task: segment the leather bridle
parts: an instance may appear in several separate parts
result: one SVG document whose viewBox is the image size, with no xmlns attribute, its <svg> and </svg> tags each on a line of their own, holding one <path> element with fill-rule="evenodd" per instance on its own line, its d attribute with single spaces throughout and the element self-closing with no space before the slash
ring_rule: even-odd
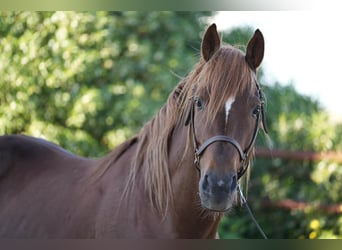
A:
<svg viewBox="0 0 342 250">
<path fill-rule="evenodd" d="M 266 122 L 265 124 L 264 102 L 263 97 L 261 89 L 258 84 L 256 84 L 259 97 L 260 103 L 258 107 L 260 110 L 256 116 L 256 124 L 254 129 L 252 138 L 250 142 L 247 147 L 243 150 L 241 146 L 238 141 L 231 137 L 224 135 L 217 135 L 212 137 L 207 140 L 201 145 L 199 147 L 196 137 L 194 120 L 196 99 L 191 97 L 191 102 L 190 113 L 188 118 L 189 120 L 193 143 L 194 149 L 194 156 L 195 160 L 194 161 L 195 166 L 200 173 L 200 167 L 199 165 L 201 156 L 208 147 L 212 144 L 216 142 L 225 142 L 231 144 L 237 151 L 239 155 L 240 159 L 240 169 L 237 174 L 237 178 L 240 179 L 244 174 L 247 170 L 249 165 L 249 155 L 254 145 L 259 129 L 260 121 L 262 122 L 263 128 L 266 134 L 267 133 Z"/>
<path fill-rule="evenodd" d="M 187 126 L 190 122 L 190 127 L 191 131 L 194 149 L 194 164 L 199 172 L 199 176 L 201 174 L 200 169 L 200 158 L 206 149 L 212 144 L 216 142 L 225 142 L 231 144 L 237 151 L 239 155 L 240 159 L 240 163 L 241 167 L 237 175 L 238 180 L 244 175 L 247 170 L 249 166 L 249 155 L 254 145 L 259 129 L 260 122 L 262 123 L 263 129 L 265 133 L 268 133 L 266 125 L 263 95 L 261 89 L 257 83 L 256 84 L 258 95 L 260 100 L 260 104 L 258 106 L 259 111 L 256 115 L 256 124 L 253 133 L 252 138 L 244 151 L 238 141 L 231 137 L 223 135 L 217 135 L 212 137 L 205 141 L 202 145 L 198 146 L 196 137 L 194 120 L 195 110 L 196 98 L 192 97 L 191 102 L 190 110 L 185 122 Z M 237 183 L 237 190 L 239 191 L 242 204 L 246 209 L 249 215 L 256 226 L 258 230 L 264 239 L 268 239 L 266 235 L 256 220 L 250 208 L 249 207 L 240 187 Z"/>
</svg>

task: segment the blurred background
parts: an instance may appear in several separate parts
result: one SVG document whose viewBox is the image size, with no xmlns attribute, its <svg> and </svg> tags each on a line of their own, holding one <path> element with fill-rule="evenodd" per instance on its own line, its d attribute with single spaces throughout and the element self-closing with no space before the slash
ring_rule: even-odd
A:
<svg viewBox="0 0 342 250">
<path fill-rule="evenodd" d="M 225 13 L 209 12 L 0 12 L 0 134 L 15 134 L 22 133 L 47 139 L 56 143 L 74 153 L 88 157 L 101 157 L 140 129 L 165 102 L 167 97 L 179 80 L 187 74 L 198 60 L 200 53 L 201 38 L 208 24 L 216 22 L 224 41 L 243 49 L 257 27 L 264 32 L 266 43 L 265 62 L 259 71 L 259 79 L 267 99 L 267 123 L 270 135 L 259 132 L 248 192 L 248 201 L 258 221 L 270 238 L 342 238 L 342 118 L 339 85 L 337 61 L 324 60 L 318 55 L 326 55 L 325 49 L 334 47 L 335 37 L 328 32 L 319 32 L 310 26 L 307 30 L 298 31 L 302 19 L 291 13 L 276 12 L 279 19 L 272 19 L 263 12 L 246 13 L 232 12 Z M 259 233 L 243 208 L 234 208 L 222 221 L 219 232 L 221 238 L 260 238 Z M 311 62 L 313 66 L 304 67 L 306 62 Z M 285 28 L 280 26 L 281 17 Z M 329 76 L 325 80 L 323 72 Z M 296 18 L 297 22 L 288 22 Z M 305 36 L 309 40 L 303 43 Z"/>
</svg>

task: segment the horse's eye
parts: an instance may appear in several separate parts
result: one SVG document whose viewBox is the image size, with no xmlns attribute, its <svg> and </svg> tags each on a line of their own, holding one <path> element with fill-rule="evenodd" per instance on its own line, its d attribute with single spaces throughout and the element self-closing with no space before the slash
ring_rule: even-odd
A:
<svg viewBox="0 0 342 250">
<path fill-rule="evenodd" d="M 261 110 L 261 106 L 258 105 L 253 111 L 252 114 L 255 118 L 256 117 L 260 114 Z"/>
<path fill-rule="evenodd" d="M 196 105 L 198 109 L 198 110 L 202 110 L 203 108 L 203 100 L 202 102 L 201 98 L 197 97 L 199 98 L 196 98 L 195 103 L 196 101 Z"/>
</svg>

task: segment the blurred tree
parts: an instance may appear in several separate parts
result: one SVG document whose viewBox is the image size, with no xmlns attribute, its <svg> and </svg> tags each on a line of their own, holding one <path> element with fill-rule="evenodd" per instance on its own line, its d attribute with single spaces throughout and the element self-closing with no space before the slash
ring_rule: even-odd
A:
<svg viewBox="0 0 342 250">
<path fill-rule="evenodd" d="M 200 43 L 200 32 L 204 32 L 200 20 L 210 15 L 210 12 L 98 12 L 94 13 L 56 12 L 1 12 L 0 17 L 0 51 L 0 68 L 3 76 L 0 82 L 0 133 L 25 133 L 42 137 L 57 142 L 62 146 L 78 154 L 90 156 L 99 156 L 121 142 L 135 131 L 152 116 L 165 100 L 165 96 L 169 93 L 178 81 L 180 76 L 184 76 L 196 61 L 198 52 L 193 48 L 198 48 Z"/>
</svg>

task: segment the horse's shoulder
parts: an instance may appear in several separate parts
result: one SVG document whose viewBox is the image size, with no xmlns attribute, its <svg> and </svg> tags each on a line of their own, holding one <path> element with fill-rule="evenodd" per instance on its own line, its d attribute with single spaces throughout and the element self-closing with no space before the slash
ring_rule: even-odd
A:
<svg viewBox="0 0 342 250">
<path fill-rule="evenodd" d="M 4 174 L 14 163 L 22 160 L 27 161 L 31 161 L 39 158 L 40 157 L 52 157 L 55 155 L 63 155 L 66 157 L 78 157 L 72 154 L 55 144 L 42 139 L 23 135 L 5 135 L 0 137 L 0 176 Z"/>
</svg>

